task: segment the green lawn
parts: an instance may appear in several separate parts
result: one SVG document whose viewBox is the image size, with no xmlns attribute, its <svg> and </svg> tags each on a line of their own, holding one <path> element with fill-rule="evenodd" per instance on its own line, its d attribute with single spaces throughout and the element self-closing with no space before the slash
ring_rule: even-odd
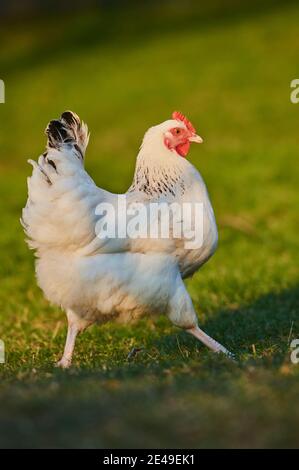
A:
<svg viewBox="0 0 299 470">
<path fill-rule="evenodd" d="M 125 19 L 111 10 L 103 14 L 86 13 L 80 17 L 38 20 L 1 29 L 0 74 L 6 85 L 6 104 L 0 104 L 0 196 L 1 218 L 0 245 L 0 336 L 6 343 L 6 364 L 0 364 L 0 447 L 299 447 L 299 366 L 290 362 L 290 340 L 299 337 L 298 144 L 299 105 L 290 104 L 290 80 L 299 77 L 299 6 L 294 3 L 258 2 L 251 7 L 236 5 L 228 10 L 213 0 L 210 7 L 187 9 L 156 7 L 134 11 L 127 9 Z M 66 330 L 65 314 L 47 303 L 35 282 L 33 253 L 28 251 L 19 221 L 20 211 L 26 200 L 26 178 L 31 172 L 26 160 L 42 153 L 45 143 L 44 128 L 49 120 L 69 108 L 75 111 L 90 125 L 91 137 L 87 158 L 87 169 L 99 185 L 116 192 L 124 191 L 129 186 L 139 145 L 146 128 L 168 118 L 175 108 L 188 115 L 206 142 L 191 150 L 191 159 L 207 182 L 219 226 L 220 242 L 215 256 L 187 284 L 197 309 L 202 328 L 237 354 L 237 364 L 212 354 L 187 334 L 172 327 L 166 318 L 146 319 L 134 325 L 124 326 L 113 324 L 92 328 L 78 339 L 73 368 L 65 372 L 52 367 L 63 348 Z M 145 348 L 129 362 L 125 358 L 134 345 Z"/>
</svg>

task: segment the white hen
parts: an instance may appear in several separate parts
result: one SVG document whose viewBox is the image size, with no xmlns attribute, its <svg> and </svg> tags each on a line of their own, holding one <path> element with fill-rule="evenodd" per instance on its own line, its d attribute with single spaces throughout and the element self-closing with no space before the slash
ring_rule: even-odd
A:
<svg viewBox="0 0 299 470">
<path fill-rule="evenodd" d="M 67 111 L 57 120 L 51 121 L 46 130 L 48 140 L 46 152 L 38 158 L 38 162 L 30 161 L 33 166 L 32 176 L 28 179 L 28 200 L 22 215 L 22 221 L 30 247 L 37 251 L 36 272 L 39 285 L 48 299 L 66 310 L 68 321 L 68 331 L 64 354 L 58 365 L 65 367 L 70 366 L 77 334 L 93 323 L 114 319 L 129 321 L 147 313 L 165 313 L 173 324 L 184 329 L 195 336 L 215 352 L 221 351 L 230 355 L 226 349 L 202 331 L 197 324 L 197 317 L 182 279 L 192 274 L 214 253 L 217 243 L 217 229 L 213 211 L 205 185 L 199 173 L 185 158 L 191 142 L 202 142 L 191 123 L 180 113 L 174 112 L 171 119 L 149 129 L 145 135 L 138 156 L 133 182 L 126 195 L 128 204 L 141 203 L 148 208 L 150 203 L 156 201 L 187 203 L 203 203 L 202 242 L 200 247 L 186 248 L 186 237 L 153 237 L 133 238 L 127 235 L 101 238 L 97 233 L 97 223 L 104 219 L 97 209 L 99 204 L 108 203 L 117 210 L 119 197 L 97 187 L 84 168 L 84 156 L 89 138 L 87 126 L 74 113 Z"/>
</svg>

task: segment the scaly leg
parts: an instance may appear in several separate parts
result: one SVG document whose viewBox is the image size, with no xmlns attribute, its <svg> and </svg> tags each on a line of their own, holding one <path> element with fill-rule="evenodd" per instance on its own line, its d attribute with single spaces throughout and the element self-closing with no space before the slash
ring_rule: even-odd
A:
<svg viewBox="0 0 299 470">
<path fill-rule="evenodd" d="M 197 326 L 194 327 L 186 330 L 186 331 L 194 336 L 198 339 L 209 348 L 213 351 L 217 353 L 221 352 L 225 354 L 227 356 L 233 360 L 234 356 L 232 353 L 219 343 L 208 335 L 202 330 Z"/>
<path fill-rule="evenodd" d="M 67 311 L 68 327 L 67 336 L 63 355 L 61 359 L 56 364 L 57 367 L 65 368 L 69 368 L 71 366 L 73 353 L 75 345 L 76 338 L 78 334 L 86 329 L 91 323 L 79 318 L 73 311 L 69 310 Z"/>
<path fill-rule="evenodd" d="M 173 324 L 186 330 L 186 331 L 194 336 L 213 351 L 217 353 L 221 352 L 232 359 L 234 358 L 233 354 L 228 351 L 225 347 L 209 336 L 202 330 L 198 326 L 198 322 L 196 313 L 194 309 L 192 301 L 188 292 L 179 273 L 178 273 L 175 284 L 173 282 L 173 291 L 168 308 L 168 315 Z"/>
</svg>

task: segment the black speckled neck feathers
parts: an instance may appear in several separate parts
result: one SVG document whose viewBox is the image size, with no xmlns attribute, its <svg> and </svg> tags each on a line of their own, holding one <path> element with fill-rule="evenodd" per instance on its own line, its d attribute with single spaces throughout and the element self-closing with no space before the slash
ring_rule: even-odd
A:
<svg viewBox="0 0 299 470">
<path fill-rule="evenodd" d="M 137 191 L 149 196 L 171 196 L 175 197 L 179 194 L 182 195 L 185 190 L 185 185 L 182 176 L 179 171 L 175 171 L 167 172 L 167 169 L 159 168 L 150 168 L 147 166 L 137 165 L 134 176 L 133 182 L 129 190 L 129 192 Z"/>
</svg>

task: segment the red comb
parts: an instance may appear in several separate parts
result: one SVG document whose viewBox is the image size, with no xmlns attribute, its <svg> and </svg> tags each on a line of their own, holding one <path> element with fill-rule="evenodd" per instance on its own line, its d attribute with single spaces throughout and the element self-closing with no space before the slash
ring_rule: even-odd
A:
<svg viewBox="0 0 299 470">
<path fill-rule="evenodd" d="M 182 121 L 191 132 L 196 133 L 196 131 L 194 127 L 190 121 L 180 112 L 176 111 L 175 110 L 172 114 L 172 118 L 176 120 Z"/>
</svg>

